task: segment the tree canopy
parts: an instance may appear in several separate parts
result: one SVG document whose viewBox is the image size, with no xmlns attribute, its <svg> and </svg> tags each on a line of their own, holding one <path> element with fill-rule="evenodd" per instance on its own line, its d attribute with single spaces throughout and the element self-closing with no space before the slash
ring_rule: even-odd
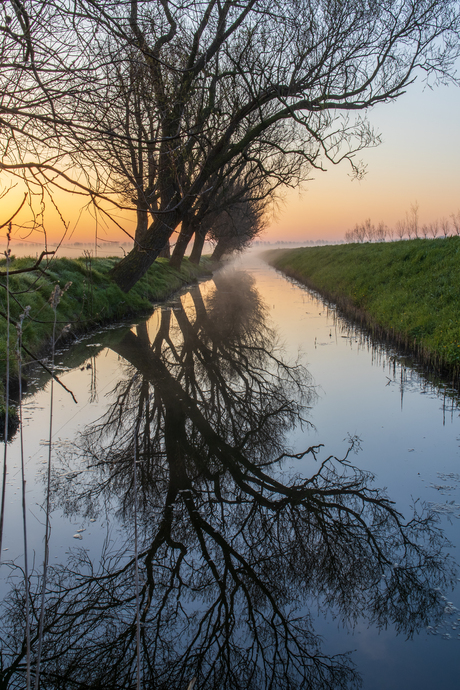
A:
<svg viewBox="0 0 460 690">
<path fill-rule="evenodd" d="M 183 222 L 194 217 L 226 176 L 238 167 L 243 181 L 248 170 L 258 169 L 267 181 L 267 189 L 300 182 L 312 168 L 347 159 L 358 176 L 362 170 L 354 154 L 378 140 L 364 116 L 369 107 L 398 98 L 420 73 L 439 80 L 452 79 L 454 62 L 459 53 L 459 3 L 449 0 L 332 1 L 328 0 L 170 2 L 166 1 L 33 0 L 27 4 L 11 0 L 1 31 L 4 58 L 2 124 L 7 143 L 4 167 L 34 170 L 46 176 L 49 168 L 65 174 L 67 165 L 77 166 L 79 183 L 96 197 L 117 193 L 138 213 L 138 226 L 133 249 L 114 270 L 113 278 L 127 291 L 151 264 Z"/>
</svg>

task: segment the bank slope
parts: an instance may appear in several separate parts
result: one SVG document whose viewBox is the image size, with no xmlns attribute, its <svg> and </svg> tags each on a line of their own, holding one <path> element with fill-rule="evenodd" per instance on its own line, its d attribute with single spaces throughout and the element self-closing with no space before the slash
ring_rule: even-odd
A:
<svg viewBox="0 0 460 690">
<path fill-rule="evenodd" d="M 267 251 L 263 257 L 273 266 L 317 291 L 324 297 L 333 302 L 350 317 L 365 325 L 380 337 L 385 337 L 411 351 L 425 364 L 458 380 L 460 371 L 460 236 L 427 240 L 423 239 L 373 244 L 353 244 Z"/>
<path fill-rule="evenodd" d="M 43 261 L 37 270 L 14 275 L 14 271 L 34 266 L 35 258 L 12 259 L 9 266 L 10 320 L 10 368 L 13 378 L 17 370 L 16 351 L 17 338 L 16 325 L 26 307 L 30 307 L 29 315 L 24 320 L 22 337 L 24 346 L 36 356 L 52 353 L 50 345 L 53 331 L 54 313 L 50 300 L 56 285 L 62 290 L 68 286 L 61 296 L 56 309 L 56 337 L 58 346 L 77 336 L 101 326 L 131 317 L 150 314 L 153 308 L 152 303 L 164 300 L 184 285 L 193 283 L 201 276 L 212 273 L 212 262 L 205 257 L 198 267 L 185 259 L 179 271 L 171 268 L 166 259 L 158 259 L 143 278 L 126 294 L 119 289 L 109 276 L 109 271 L 120 259 L 83 257 L 78 259 L 58 258 L 47 263 Z M 2 411 L 3 388 L 6 373 L 7 341 L 6 259 L 0 261 L 0 321 L 0 416 Z M 23 350 L 22 356 L 26 362 L 30 358 Z"/>
</svg>

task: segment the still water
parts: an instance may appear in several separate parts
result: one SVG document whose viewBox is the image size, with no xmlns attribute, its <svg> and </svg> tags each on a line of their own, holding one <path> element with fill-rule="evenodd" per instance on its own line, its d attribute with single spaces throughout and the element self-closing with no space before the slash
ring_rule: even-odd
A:
<svg viewBox="0 0 460 690">
<path fill-rule="evenodd" d="M 364 690 L 458 688 L 460 679 L 460 593 L 455 563 L 459 543 L 460 489 L 458 399 L 445 383 L 430 382 L 390 350 L 372 342 L 304 288 L 284 278 L 252 255 L 156 309 L 147 322 L 121 325 L 84 339 L 57 357 L 58 376 L 79 402 L 40 371 L 33 371 L 23 406 L 30 611 L 32 680 L 36 672 L 37 626 L 41 601 L 48 463 L 51 458 L 50 493 L 51 526 L 40 676 L 41 688 L 257 688 L 353 688 L 362 680 Z M 2 567 L 2 687 L 26 688 L 23 519 L 21 501 L 21 440 L 19 434 L 8 446 L 7 514 Z"/>
</svg>

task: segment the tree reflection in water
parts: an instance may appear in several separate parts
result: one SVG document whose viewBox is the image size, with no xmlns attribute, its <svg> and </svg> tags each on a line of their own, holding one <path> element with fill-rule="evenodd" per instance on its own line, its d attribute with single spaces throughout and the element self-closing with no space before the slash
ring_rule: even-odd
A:
<svg viewBox="0 0 460 690">
<path fill-rule="evenodd" d="M 363 616 L 377 626 L 395 625 L 396 631 L 410 635 L 441 614 L 443 603 L 439 589 L 450 585 L 453 574 L 442 537 L 431 516 L 415 514 L 407 524 L 383 491 L 372 487 L 372 476 L 350 463 L 351 452 L 360 444 L 352 439 L 346 458 L 319 460 L 319 445 L 296 455 L 286 449 L 286 433 L 300 422 L 304 423 L 314 393 L 305 367 L 286 363 L 266 320 L 266 311 L 248 274 L 215 277 L 216 289 L 205 302 L 198 287 L 190 292 L 193 308 L 162 309 L 158 331 L 150 341 L 146 323 L 109 344 L 127 363 L 123 378 L 113 391 L 113 402 L 104 417 L 85 431 L 74 449 L 63 454 L 54 481 L 55 499 L 72 515 L 96 516 L 107 504 L 127 525 L 124 545 L 107 543 L 99 563 L 93 563 L 85 551 L 77 551 L 67 564 L 55 567 L 48 594 L 41 683 L 43 688 L 132 688 L 136 681 L 136 625 L 135 560 L 133 556 L 134 494 L 133 469 L 134 429 L 137 433 L 137 520 L 139 532 L 139 587 L 141 682 L 143 688 L 187 688 L 193 678 L 197 689 L 212 688 L 346 688 L 359 686 L 359 677 L 348 654 L 324 655 L 309 610 L 331 611 L 349 624 Z M 2 687 L 23 687 L 25 667 L 23 589 L 14 585 L 4 607 Z M 282 467 L 293 457 L 315 468 L 305 478 Z M 80 472 L 82 463 L 94 471 Z"/>
</svg>

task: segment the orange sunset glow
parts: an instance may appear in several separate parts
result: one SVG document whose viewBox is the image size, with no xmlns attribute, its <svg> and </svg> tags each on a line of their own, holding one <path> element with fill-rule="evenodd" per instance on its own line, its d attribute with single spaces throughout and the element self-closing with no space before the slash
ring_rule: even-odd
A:
<svg viewBox="0 0 460 690">
<path fill-rule="evenodd" d="M 326 172 L 313 170 L 308 181 L 301 190 L 285 190 L 284 197 L 261 239 L 271 242 L 283 241 L 297 242 L 318 240 L 342 241 L 347 230 L 369 217 L 374 222 L 382 221 L 392 228 L 398 220 L 403 220 L 412 203 L 418 203 L 421 224 L 448 217 L 460 210 L 460 89 L 454 85 L 427 88 L 420 82 L 412 85 L 397 102 L 380 105 L 366 113 L 369 121 L 381 136 L 382 143 L 378 147 L 362 151 L 359 157 L 367 167 L 367 173 L 363 180 L 351 180 L 349 166 L 345 161 L 337 166 L 325 164 Z M 129 242 L 134 230 L 134 212 L 110 209 L 114 222 L 101 212 L 96 214 L 84 197 L 55 190 L 52 199 L 46 197 L 44 223 L 49 244 L 58 243 L 65 236 L 64 243 L 84 243 L 105 242 Z M 20 227 L 15 228 L 12 242 L 42 242 L 45 236 L 41 228 L 30 233 L 31 213 L 26 207 L 20 217 Z M 2 201 L 2 223 L 20 203 L 24 192 L 20 181 L 3 180 L 3 189 L 16 184 Z M 35 211 L 40 208 L 39 197 L 35 201 Z M 7 232 L 3 229 L 3 242 Z"/>
</svg>

